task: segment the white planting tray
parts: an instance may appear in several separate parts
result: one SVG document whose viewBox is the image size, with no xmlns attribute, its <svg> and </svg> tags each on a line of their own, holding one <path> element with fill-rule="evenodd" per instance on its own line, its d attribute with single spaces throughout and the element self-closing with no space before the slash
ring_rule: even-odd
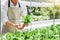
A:
<svg viewBox="0 0 60 40">
<path fill-rule="evenodd" d="M 33 29 L 44 27 L 49 26 L 54 24 L 57 25 L 55 24 L 60 24 L 60 19 L 55 19 L 55 22 L 53 24 L 53 20 L 49 20 L 39 21 L 31 22 L 27 28 L 26 26 L 23 30 L 23 31 L 30 30 L 35 30 Z"/>
</svg>

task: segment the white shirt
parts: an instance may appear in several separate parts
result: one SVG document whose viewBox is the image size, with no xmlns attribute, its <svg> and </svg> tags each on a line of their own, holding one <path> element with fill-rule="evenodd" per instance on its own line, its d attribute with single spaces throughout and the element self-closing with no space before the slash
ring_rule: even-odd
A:
<svg viewBox="0 0 60 40">
<path fill-rule="evenodd" d="M 5 1 L 1 2 L 1 31 L 2 29 L 2 25 L 7 21 L 8 21 L 7 13 L 8 7 L 8 0 L 3 0 Z M 25 5 L 21 3 L 20 2 L 21 10 L 20 8 L 22 15 L 26 15 L 27 13 L 27 9 Z M 10 7 L 15 7 L 19 7 L 18 2 L 16 6 L 14 6 L 12 2 L 10 0 Z"/>
<path fill-rule="evenodd" d="M 8 0 L 3 0 L 5 1 L 1 2 L 1 22 L 4 23 L 7 21 L 8 21 L 7 13 L 8 7 Z M 25 15 L 27 12 L 26 6 L 23 5 L 25 4 L 20 3 L 21 7 L 21 12 Z M 16 6 L 14 6 L 12 2 L 10 0 L 10 7 L 15 7 L 19 7 L 18 2 Z M 22 9 L 26 8 L 25 9 L 25 10 Z"/>
<path fill-rule="evenodd" d="M 19 8 L 19 4 L 17 3 L 15 7 L 14 5 L 10 0 L 10 7 L 12 7 Z"/>
</svg>

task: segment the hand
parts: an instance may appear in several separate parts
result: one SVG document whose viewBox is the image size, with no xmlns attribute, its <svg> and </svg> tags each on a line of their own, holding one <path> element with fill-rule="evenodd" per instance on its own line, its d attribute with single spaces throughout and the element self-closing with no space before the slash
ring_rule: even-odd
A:
<svg viewBox="0 0 60 40">
<path fill-rule="evenodd" d="M 18 25 L 18 29 L 22 30 L 24 27 L 22 26 L 23 27 L 19 26 Z"/>
<path fill-rule="evenodd" d="M 15 24 L 9 21 L 8 21 L 4 24 L 7 25 L 9 27 L 15 27 L 21 30 L 24 28 L 24 27 L 18 24 Z"/>
<path fill-rule="evenodd" d="M 14 24 L 14 27 L 18 28 L 18 29 L 22 30 L 24 27 L 18 24 Z"/>
<path fill-rule="evenodd" d="M 23 24 L 23 27 L 28 27 L 29 24 Z"/>
</svg>

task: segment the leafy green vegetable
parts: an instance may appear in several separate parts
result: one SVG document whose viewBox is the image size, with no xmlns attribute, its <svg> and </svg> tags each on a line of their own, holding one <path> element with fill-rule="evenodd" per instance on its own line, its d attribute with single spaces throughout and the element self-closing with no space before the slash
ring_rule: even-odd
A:
<svg viewBox="0 0 60 40">
<path fill-rule="evenodd" d="M 15 33 L 6 33 L 6 34 L 1 36 L 0 39 L 1 40 L 60 40 L 60 24 L 58 25 L 53 26 L 55 25 L 53 25 L 48 27 L 40 28 L 34 29 L 36 30 L 22 32 L 23 31 L 17 31 L 16 29 Z"/>
<path fill-rule="evenodd" d="M 24 24 L 26 24 L 30 23 L 30 14 L 27 14 L 25 18 L 24 16 Z"/>
<path fill-rule="evenodd" d="M 50 20 L 55 18 L 56 19 L 60 19 L 60 5 L 54 5 L 56 6 L 46 7 L 31 7 L 31 9 L 30 10 L 32 11 L 31 14 L 32 12 L 31 21 L 35 21 L 44 20 L 48 20 L 46 19 Z M 54 18 L 54 16 L 55 16 L 55 17 Z"/>
</svg>

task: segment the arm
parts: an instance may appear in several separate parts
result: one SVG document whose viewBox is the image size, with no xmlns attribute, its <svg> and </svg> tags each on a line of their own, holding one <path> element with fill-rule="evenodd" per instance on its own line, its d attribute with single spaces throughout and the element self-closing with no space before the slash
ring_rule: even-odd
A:
<svg viewBox="0 0 60 40">
<path fill-rule="evenodd" d="M 8 1 L 6 0 L 2 2 L 1 5 L 1 21 L 3 26 L 3 24 L 10 27 L 14 27 L 15 25 L 15 24 L 9 21 L 8 18 L 7 14 L 8 6 Z"/>
<path fill-rule="evenodd" d="M 16 24 L 15 24 L 9 21 L 8 18 L 7 14 L 8 6 L 8 1 L 6 0 L 5 1 L 1 3 L 1 21 L 3 26 L 3 24 L 9 27 L 17 27 L 18 29 L 22 29 L 24 28 L 20 26 L 22 25 Z M 21 28 L 18 27 L 19 25 L 20 27 Z"/>
<path fill-rule="evenodd" d="M 8 7 L 8 1 L 6 0 L 4 1 L 2 1 L 1 4 L 1 19 L 2 25 L 5 24 L 6 21 L 8 21 L 7 13 Z"/>
<path fill-rule="evenodd" d="M 26 4 L 20 3 L 21 5 L 21 16 L 26 16 L 27 14 L 27 9 Z"/>
</svg>

